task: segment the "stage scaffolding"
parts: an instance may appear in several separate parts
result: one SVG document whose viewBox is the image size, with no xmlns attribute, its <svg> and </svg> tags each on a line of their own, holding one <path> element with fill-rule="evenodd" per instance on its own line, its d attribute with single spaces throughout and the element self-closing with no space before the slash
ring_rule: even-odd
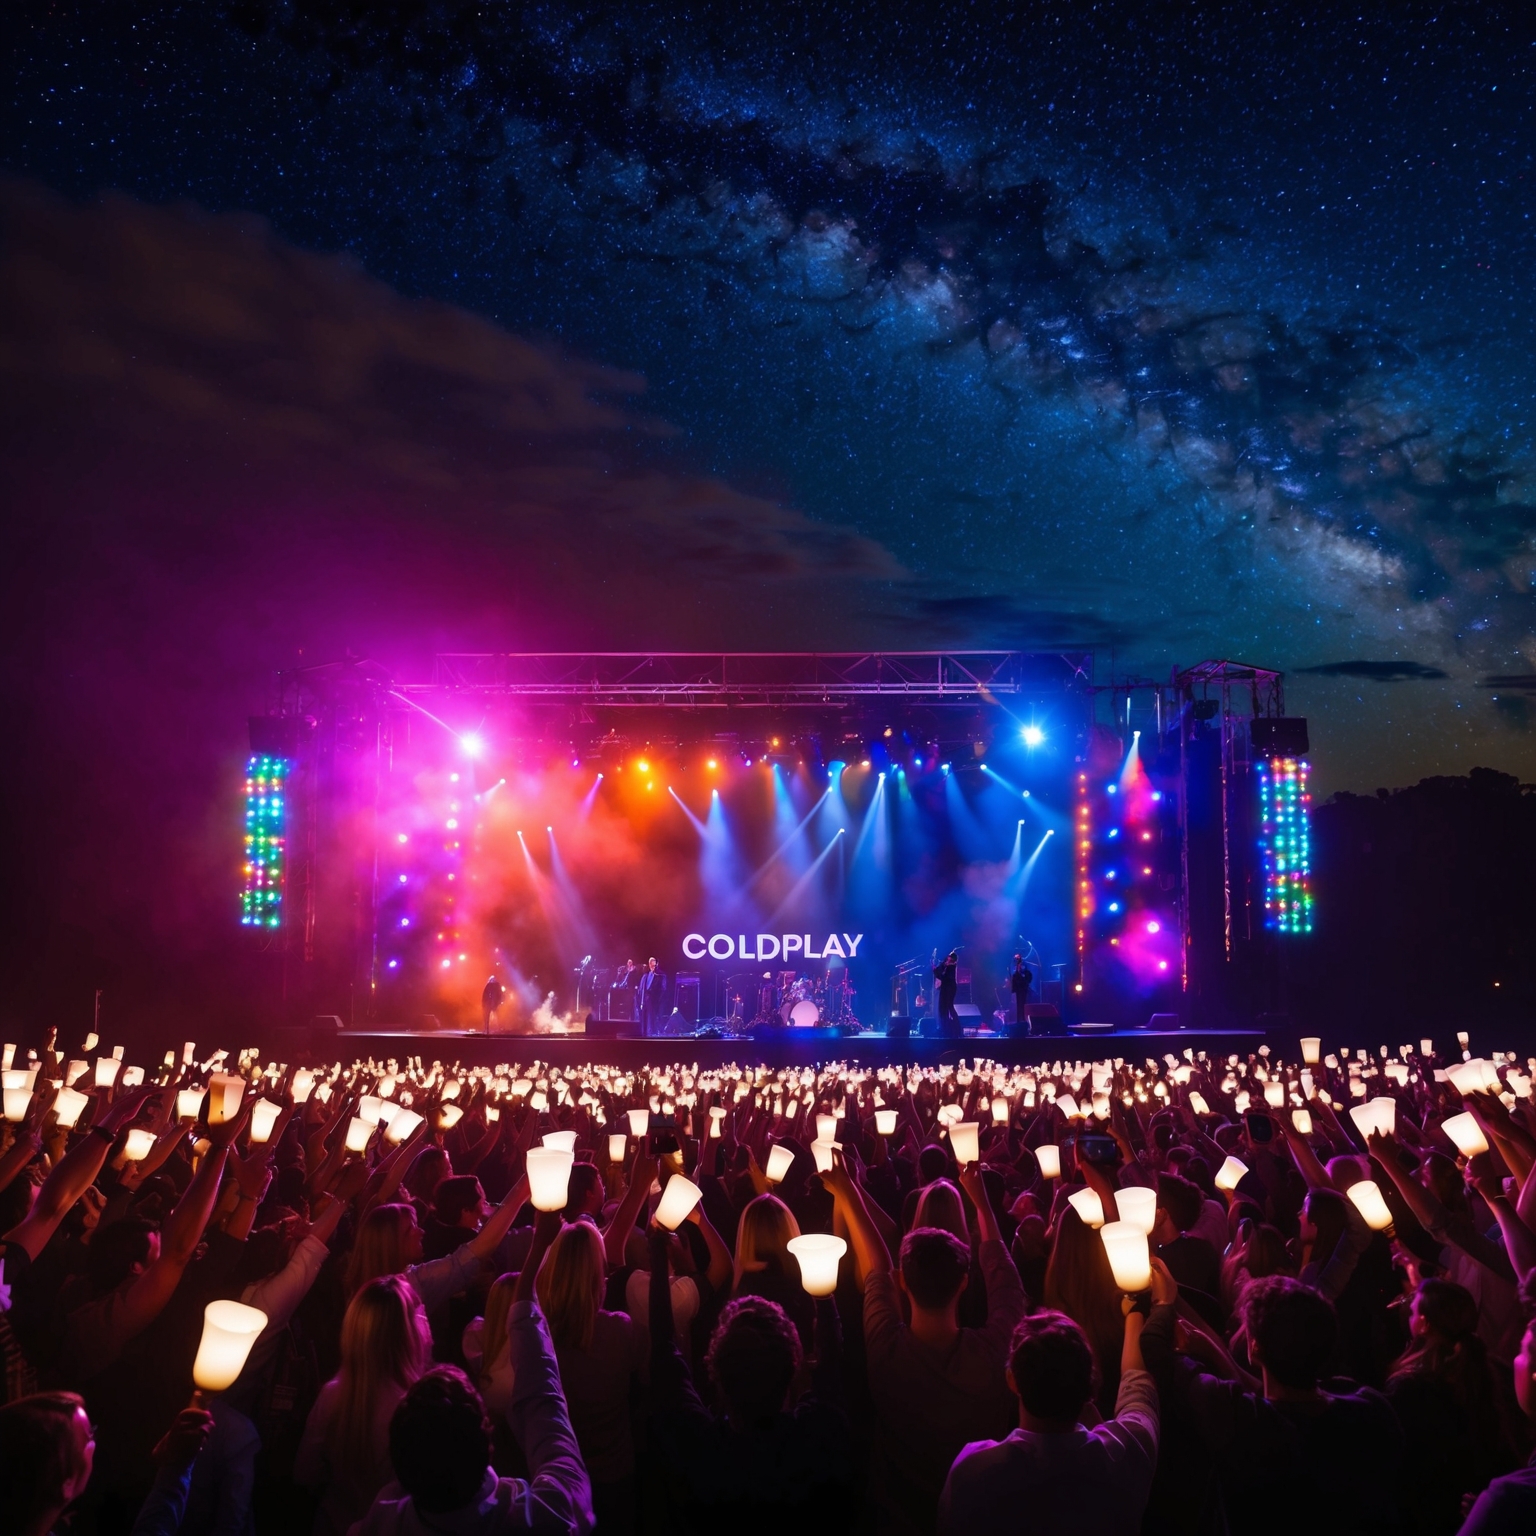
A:
<svg viewBox="0 0 1536 1536">
<path fill-rule="evenodd" d="M 275 708 L 252 725 L 291 734 L 295 790 L 283 929 L 273 942 L 284 956 L 285 990 L 357 1025 L 377 1018 L 377 860 L 374 837 L 379 788 L 402 717 L 453 733 L 442 716 L 459 717 L 458 703 L 505 709 L 532 741 L 608 741 L 590 728 L 605 720 L 611 736 L 642 728 L 645 713 L 698 713 L 713 731 L 736 711 L 754 712 L 767 730 L 778 709 L 788 733 L 811 739 L 826 727 L 847 733 L 888 705 L 892 723 L 904 709 L 936 739 L 975 745 L 965 711 L 1020 716 L 1031 701 L 1065 706 L 1059 740 L 1083 764 L 1106 731 L 1120 739 L 1122 755 L 1138 732 L 1155 741 L 1167 784 L 1176 783 L 1179 840 L 1176 900 L 1183 955 L 1179 1010 L 1185 1026 L 1230 1024 L 1285 1005 L 1274 942 L 1259 930 L 1253 809 L 1254 720 L 1284 721 L 1283 678 L 1279 671 L 1226 660 L 1209 660 L 1160 678 L 1096 679 L 1093 651 L 942 650 L 938 651 L 748 652 L 441 653 L 425 679 L 399 681 L 375 663 L 356 659 L 282 673 Z"/>
<path fill-rule="evenodd" d="M 930 706 L 972 706 L 1084 689 L 1092 684 L 1092 652 L 939 651 L 929 652 L 727 653 L 449 653 L 436 656 L 431 681 L 396 686 L 406 698 L 445 693 L 544 703 L 576 703 L 593 707 L 784 708 L 886 700 Z"/>
</svg>

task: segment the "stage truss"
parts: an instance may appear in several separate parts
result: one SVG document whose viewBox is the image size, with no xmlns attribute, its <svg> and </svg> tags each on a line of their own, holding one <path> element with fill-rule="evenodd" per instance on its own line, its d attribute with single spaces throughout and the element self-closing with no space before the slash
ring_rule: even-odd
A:
<svg viewBox="0 0 1536 1536">
<path fill-rule="evenodd" d="M 728 653 L 449 653 L 436 656 L 431 682 L 399 685 L 394 690 L 407 698 L 446 693 L 609 708 L 667 706 L 757 708 L 829 706 L 868 700 L 892 700 L 909 704 L 967 706 L 1087 689 L 1092 683 L 1092 652 L 937 651 L 933 652 Z"/>
</svg>

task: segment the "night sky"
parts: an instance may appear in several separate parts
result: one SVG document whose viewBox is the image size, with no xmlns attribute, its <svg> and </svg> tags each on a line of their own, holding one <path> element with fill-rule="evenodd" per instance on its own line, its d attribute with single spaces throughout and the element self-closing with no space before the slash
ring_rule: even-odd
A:
<svg viewBox="0 0 1536 1536">
<path fill-rule="evenodd" d="M 11 75 L 1 127 L 0 363 L 6 395 L 6 617 L 13 718 L 43 745 L 9 775 L 11 795 L 80 796 L 86 844 L 130 820 L 139 782 L 97 787 L 85 762 L 116 742 L 149 773 L 186 775 L 186 803 L 162 797 L 140 837 L 157 848 L 169 815 L 185 861 L 214 882 L 227 852 L 212 834 L 229 805 L 210 794 L 277 667 L 353 650 L 415 676 L 440 648 L 1098 646 L 1101 678 L 1224 655 L 1286 670 L 1289 710 L 1311 716 L 1317 790 L 1368 789 L 1485 764 L 1532 777 L 1536 719 L 1536 482 L 1532 454 L 1536 313 L 1536 38 L 1521 8 L 1483 5 L 628 6 L 298 3 L 279 5 L 8 5 L 0 18 Z"/>
</svg>

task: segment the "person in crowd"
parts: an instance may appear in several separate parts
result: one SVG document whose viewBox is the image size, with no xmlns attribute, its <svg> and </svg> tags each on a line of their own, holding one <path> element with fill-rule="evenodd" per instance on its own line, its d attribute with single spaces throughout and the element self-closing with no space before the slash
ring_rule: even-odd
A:
<svg viewBox="0 0 1536 1536">
<path fill-rule="evenodd" d="M 804 1360 L 797 1328 L 781 1308 L 767 1299 L 746 1294 L 727 1303 L 710 1339 L 705 1366 L 721 1407 L 715 1414 L 704 1405 L 674 1333 L 673 1311 L 665 1278 L 667 1233 L 655 1226 L 650 1233 L 650 1348 L 653 1423 L 659 1452 L 683 1489 L 678 1514 L 680 1529 L 700 1536 L 723 1530 L 763 1536 L 787 1530 L 844 1533 L 856 1510 L 851 1448 L 841 1397 L 841 1330 L 836 1307 L 829 1299 L 818 1303 L 815 1331 L 816 1369 L 810 1391 L 793 1402 L 793 1390 Z"/>
<path fill-rule="evenodd" d="M 405 1204 L 380 1205 L 371 1210 L 359 1225 L 347 1269 L 347 1293 L 352 1296 L 371 1279 L 400 1273 L 413 1288 L 430 1314 L 444 1300 L 462 1292 L 479 1276 L 484 1261 L 494 1252 L 529 1196 L 525 1175 L 471 1238 L 439 1258 L 424 1262 L 422 1229 L 413 1206 Z"/>
<path fill-rule="evenodd" d="M 476 1236 L 493 1210 L 477 1177 L 467 1174 L 455 1174 L 438 1183 L 433 1193 L 430 1213 L 422 1228 L 422 1255 L 428 1261 L 444 1257 Z"/>
<path fill-rule="evenodd" d="M 1411 1297 L 1410 1342 L 1390 1372 L 1385 1391 L 1405 1436 L 1405 1494 L 1403 1504 L 1405 1530 L 1416 1536 L 1451 1536 L 1461 1524 L 1463 1499 L 1484 1489 L 1494 1476 L 1511 1470 L 1517 1464 L 1518 1411 L 1508 1374 L 1491 1362 L 1477 1330 L 1479 1307 L 1469 1291 L 1452 1281 L 1430 1277 L 1421 1281 Z"/>
<path fill-rule="evenodd" d="M 1156 1219 L 1152 1237 L 1157 1255 L 1165 1263 L 1179 1286 L 1180 1294 L 1196 1306 L 1213 1326 L 1221 1327 L 1226 1317 L 1220 1302 L 1222 1253 L 1211 1241 L 1194 1233 L 1204 1211 L 1204 1196 L 1198 1185 L 1169 1171 L 1158 1176 Z"/>
<path fill-rule="evenodd" d="M 603 1310 L 604 1270 L 602 1237 L 590 1221 L 579 1219 L 560 1228 L 544 1250 L 552 1223 L 540 1222 L 525 1272 L 534 1272 L 537 1298 L 551 1335 L 571 1423 L 591 1481 L 593 1507 L 601 1530 L 619 1536 L 633 1529 L 636 1492 L 636 1455 L 632 1419 L 632 1396 L 649 1369 L 645 1332 L 627 1313 Z"/>
<path fill-rule="evenodd" d="M 93 1470 L 96 1437 L 80 1396 L 69 1392 L 46 1392 L 25 1397 L 0 1407 L 0 1536 L 50 1536 L 71 1505 L 85 1492 Z"/>
<path fill-rule="evenodd" d="M 389 1275 L 371 1279 L 352 1295 L 341 1329 L 341 1371 L 322 1388 L 309 1417 L 294 1469 L 295 1479 L 319 1491 L 320 1499 L 314 1526 L 315 1536 L 344 1536 L 392 1477 L 390 1425 L 393 1412 L 411 1386 L 431 1364 L 431 1339 L 420 1297 L 405 1275 Z"/>
<path fill-rule="evenodd" d="M 405 1171 L 402 1183 L 407 1196 L 415 1208 L 419 1221 L 424 1224 L 429 1218 L 437 1187 L 455 1172 L 446 1148 L 437 1144 L 429 1144 L 420 1148 Z"/>
<path fill-rule="evenodd" d="M 1250 1218 L 1239 1221 L 1237 1235 L 1221 1259 L 1220 1299 L 1225 1315 L 1229 1317 L 1240 1311 L 1242 1297 L 1250 1282 L 1277 1274 L 1294 1274 L 1296 1266 L 1290 1254 L 1284 1234 L 1271 1225 Z"/>
<path fill-rule="evenodd" d="M 814 1309 L 802 1285 L 798 1264 L 787 1243 L 801 1235 L 799 1224 L 787 1205 L 773 1194 L 755 1196 L 743 1209 L 738 1222 L 730 1296 L 756 1295 L 775 1302 L 793 1319 L 807 1347 L 814 1322 Z"/>
<path fill-rule="evenodd" d="M 462 1349 L 471 1378 L 492 1421 L 503 1420 L 510 1405 L 513 1385 L 510 1355 L 510 1339 L 506 1323 L 518 1277 L 508 1273 L 493 1283 L 487 1294 L 483 1314 L 466 1325 L 462 1341 Z"/>
<path fill-rule="evenodd" d="M 967 1443 L 1005 1436 L 1016 1417 L 1006 1378 L 1008 1344 L 1024 1309 L 1024 1293 L 973 1164 L 960 1177 L 977 1211 L 980 1261 L 987 1281 L 989 1314 L 984 1328 L 962 1328 L 957 1317 L 959 1299 L 968 1279 L 970 1251 L 955 1234 L 935 1228 L 913 1228 L 902 1241 L 898 1271 L 866 1207 L 862 1193 L 840 1159 L 823 1179 L 832 1192 L 837 1214 L 846 1226 L 864 1288 L 864 1331 L 869 1381 L 878 1415 L 869 1493 L 884 1530 L 925 1532 L 933 1528 L 939 1496 L 953 1459 Z"/>
<path fill-rule="evenodd" d="M 132 1536 L 179 1536 L 186 1524 L 193 1477 L 213 1430 L 214 1414 L 205 1408 L 189 1407 L 179 1413 L 171 1426 L 155 1445 L 151 1456 L 157 1473 L 150 1493 L 141 1507 L 132 1529 Z M 240 1532 L 245 1526 L 224 1524 L 219 1529 Z"/>
<path fill-rule="evenodd" d="M 306 1102 L 289 1107 L 290 1070 L 218 1056 L 282 1110 L 268 1140 L 252 1142 L 246 1115 L 177 1124 L 177 1087 L 210 1067 L 152 1068 L 152 1085 L 97 1087 L 44 1046 L 27 1059 L 38 1087 L 0 1131 L 0 1536 L 69 1526 L 80 1536 L 260 1536 L 293 1530 L 468 1533 L 506 1529 L 707 1531 L 1040 1529 L 1139 1530 L 1141 1536 L 1442 1536 L 1535 1530 L 1536 1468 L 1522 1466 L 1536 1423 L 1536 1114 L 1523 1065 L 1350 1054 L 1303 1074 L 1275 1054 L 1010 1068 L 977 1061 L 931 1069 L 480 1068 L 360 1061 L 317 1069 Z M 1065 1200 L 1085 1179 L 1108 1207 L 1128 1184 L 1156 1188 L 1151 1292 L 1128 1310 L 1102 1237 Z M 207 1304 L 225 1298 L 256 1307 L 266 1320 L 234 1385 L 188 1406 Z M 528 1197 L 523 1154 L 555 1128 L 577 1133 L 563 1210 L 514 1227 Z M 348 1153 L 346 1126 L 368 1092 L 426 1112 L 412 1139 Z M 789 1252 L 796 1233 L 846 1236 L 833 1299 L 807 1295 L 816 1271 Z M 674 1234 L 647 1218 L 657 1181 L 687 1175 L 705 1197 Z M 1063 1101 L 1103 1096 L 1115 1158 L 1091 1163 Z M 1395 1132 L 1365 1136 L 1333 1102 L 1393 1098 Z M 615 1160 L 608 1136 L 637 1109 L 666 1115 L 665 1128 Z M 817 1176 L 807 1142 L 817 1113 L 840 1120 L 832 1169 Z M 1367 1176 L 1379 1184 L 1395 1226 L 1373 1234 L 1351 1192 Z M 979 1160 L 957 1174 L 946 1123 L 979 1121 Z M 57 1105 L 64 1079 L 88 1085 L 77 1124 L 60 1126 Z M 1248 1170 L 1220 1203 L 1211 1174 L 1232 1153 Z M 775 1143 L 792 1151 L 789 1177 L 772 1187 L 763 1172 Z M 629 1166 L 610 1211 L 599 1168 Z M 452 1091 L 464 1116 L 444 1129 L 437 1094 Z M 469 1360 L 471 1380 L 433 1365 Z M 1470 1123 L 1488 1145 L 1467 1155 Z"/>
<path fill-rule="evenodd" d="M 1314 1288 L 1290 1277 L 1274 1276 L 1252 1282 L 1244 1295 L 1242 1320 L 1250 1364 L 1260 1379 L 1206 1372 L 1186 1356 L 1175 1361 L 1176 1319 L 1171 1308 L 1156 1309 L 1141 1337 L 1142 1351 L 1164 1398 L 1177 1400 L 1199 1431 L 1218 1473 L 1228 1525 L 1235 1536 L 1274 1536 L 1304 1528 L 1328 1536 L 1356 1533 L 1384 1536 L 1399 1529 L 1402 1435 L 1387 1399 L 1371 1388 L 1332 1390 L 1321 1385 L 1336 1357 L 1339 1340 L 1334 1306 Z M 1212 1372 L 1223 1372 L 1226 1361 L 1206 1356 Z"/>
<path fill-rule="evenodd" d="M 414 1384 L 395 1409 L 389 1425 L 389 1449 L 397 1481 L 383 1492 L 355 1529 L 359 1536 L 492 1536 L 531 1530 L 561 1536 L 585 1536 L 594 1528 L 588 1477 L 569 1423 L 554 1354 L 535 1300 L 519 1299 L 508 1316 L 515 1384 L 509 1419 L 514 1436 L 525 1452 L 530 1476 L 526 1479 L 499 1477 L 490 1464 L 490 1445 L 481 1401 L 464 1373 L 452 1366 L 435 1366 Z"/>
<path fill-rule="evenodd" d="M 1536 1530 L 1536 1452 L 1525 1466 L 1494 1479 L 1472 1505 L 1458 1536 L 1516 1536 Z M 1514 1363 L 1513 1385 L 1519 1406 L 1526 1418 L 1536 1425 L 1536 1271 L 1531 1271 L 1522 1280 L 1520 1298 L 1529 1318 Z"/>
<path fill-rule="evenodd" d="M 679 1332 L 685 1332 L 711 1299 L 720 1294 L 731 1280 L 733 1257 L 700 1207 L 696 1207 L 680 1232 L 671 1234 L 665 1246 L 675 1323 Z M 649 1192 L 648 1174 L 655 1174 L 656 1161 L 637 1157 L 629 1190 L 605 1236 L 605 1250 L 611 1258 L 617 1252 L 621 1257 L 624 1310 L 643 1328 L 649 1318 L 649 1269 L 656 1259 L 657 1247 L 640 1241 L 637 1253 L 631 1250 L 628 1237 Z M 632 1267 L 625 1266 L 623 1260 L 632 1256 L 640 1261 Z"/>
<path fill-rule="evenodd" d="M 941 1494 L 937 1525 L 940 1536 L 968 1536 L 971 1532 L 1006 1529 L 1019 1512 L 1028 1510 L 1030 1523 L 1044 1530 L 1072 1530 L 1088 1536 L 1137 1536 L 1157 1463 L 1159 1425 L 1156 1389 L 1141 1356 L 1140 1339 L 1145 1319 L 1135 1307 L 1126 1307 L 1115 1415 L 1087 1429 L 1080 1421 L 1093 1402 L 1094 1356 L 1083 1329 L 1062 1313 L 1045 1310 L 1022 1319 L 1013 1336 L 1006 1382 L 1018 1401 L 1018 1426 L 1005 1439 L 968 1443 L 955 1459 Z M 1176 1292 L 1165 1267 L 1154 1271 L 1153 1306 L 1171 1305 Z"/>
<path fill-rule="evenodd" d="M 1123 1318 L 1120 1305 L 1120 1288 L 1116 1285 L 1104 1247 L 1096 1231 L 1081 1220 L 1076 1211 L 1063 1201 L 1057 1209 L 1052 1251 L 1045 1271 L 1044 1306 L 1068 1315 L 1085 1331 L 1096 1360 L 1096 1400 L 1100 1412 L 1112 1411 L 1118 1390 L 1119 1363 L 1123 1352 Z"/>
</svg>

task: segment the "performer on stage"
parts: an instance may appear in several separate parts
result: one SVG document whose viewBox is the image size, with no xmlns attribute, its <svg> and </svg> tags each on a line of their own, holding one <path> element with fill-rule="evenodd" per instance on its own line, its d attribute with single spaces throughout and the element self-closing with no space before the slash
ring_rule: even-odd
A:
<svg viewBox="0 0 1536 1536">
<path fill-rule="evenodd" d="M 1008 984 L 1013 995 L 1014 1005 L 1014 1023 L 1021 1023 L 1027 1018 L 1026 1007 L 1033 978 L 1032 973 L 1025 964 L 1022 954 L 1016 952 L 1013 957 L 1013 965 Z"/>
<path fill-rule="evenodd" d="M 644 1035 L 659 1034 L 662 1020 L 665 1016 L 665 1006 L 667 978 L 659 969 L 656 957 L 651 957 L 639 980 L 640 1014 Z"/>
<path fill-rule="evenodd" d="M 955 1004 L 957 991 L 958 950 L 951 950 L 943 962 L 934 964 L 932 969 L 938 988 L 938 1000 L 937 1015 L 941 1035 L 951 1038 L 959 1037 L 963 1031 Z"/>
<path fill-rule="evenodd" d="M 638 984 L 639 976 L 635 963 L 632 959 L 628 959 L 613 985 L 620 988 L 633 988 Z"/>
<path fill-rule="evenodd" d="M 483 988 L 481 997 L 483 1026 L 484 1032 L 489 1036 L 494 1016 L 504 999 L 505 990 L 496 976 L 492 974 Z"/>
</svg>

